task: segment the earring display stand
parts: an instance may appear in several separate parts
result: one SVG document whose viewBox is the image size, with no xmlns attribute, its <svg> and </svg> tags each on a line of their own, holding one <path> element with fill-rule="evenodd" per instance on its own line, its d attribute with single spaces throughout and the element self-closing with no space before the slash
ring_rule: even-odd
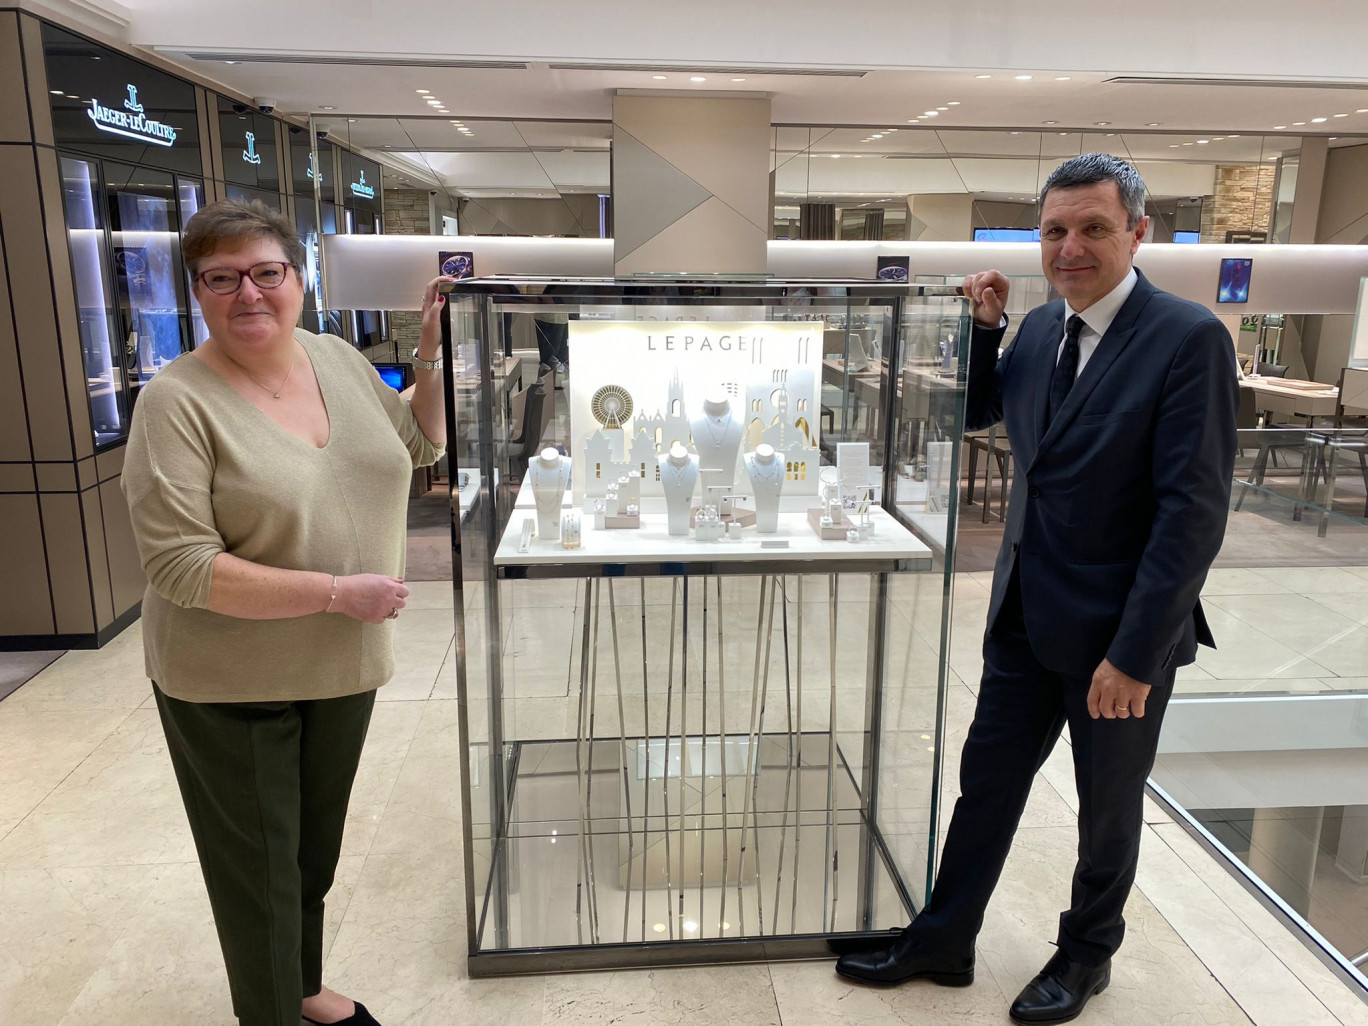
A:
<svg viewBox="0 0 1368 1026">
<path fill-rule="evenodd" d="M 949 572 L 954 552 L 932 545 L 897 501 L 896 468 L 916 459 L 905 447 L 927 433 L 902 423 L 898 368 L 918 349 L 899 330 L 923 313 L 965 326 L 964 300 L 949 288 L 868 282 L 732 282 L 710 278 L 644 290 L 636 280 L 551 281 L 569 322 L 577 385 L 601 412 L 587 436 L 574 434 L 574 394 L 559 393 L 525 475 L 510 451 L 529 451 L 497 397 L 480 388 L 447 409 L 453 457 L 481 471 L 482 499 L 453 527 L 456 651 L 468 972 L 473 976 L 827 956 L 829 944 L 883 941 L 922 907 L 936 863 L 943 714 L 949 680 Z M 883 409 L 870 422 L 879 434 L 846 432 L 839 410 L 828 438 L 820 439 L 823 322 L 857 318 L 885 340 Z M 482 354 L 469 340 L 508 331 L 520 338 L 545 311 L 546 279 L 451 282 L 451 338 Z M 834 502 L 820 496 L 822 452 L 864 442 L 881 488 L 853 545 L 848 518 L 819 532 L 808 511 L 829 516 Z M 940 405 L 935 432 L 952 437 L 963 401 Z M 528 537 L 524 524 L 550 514 L 557 485 L 555 530 Z M 560 518 L 578 512 L 580 530 L 564 548 Z M 726 355 L 712 374 L 707 346 Z"/>
</svg>

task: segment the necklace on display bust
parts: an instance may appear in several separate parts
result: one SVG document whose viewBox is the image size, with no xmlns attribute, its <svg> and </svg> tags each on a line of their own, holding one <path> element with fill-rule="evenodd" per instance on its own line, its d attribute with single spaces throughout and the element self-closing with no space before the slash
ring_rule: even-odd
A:
<svg viewBox="0 0 1368 1026">
<path fill-rule="evenodd" d="M 718 448 L 726 438 L 733 420 L 732 413 L 729 408 L 724 418 L 705 413 L 704 423 L 713 446 Z"/>
<path fill-rule="evenodd" d="M 763 462 L 753 455 L 748 459 L 752 476 L 768 483 L 773 483 L 781 479 L 784 469 L 783 465 L 777 457 L 772 459 L 768 462 Z"/>
</svg>

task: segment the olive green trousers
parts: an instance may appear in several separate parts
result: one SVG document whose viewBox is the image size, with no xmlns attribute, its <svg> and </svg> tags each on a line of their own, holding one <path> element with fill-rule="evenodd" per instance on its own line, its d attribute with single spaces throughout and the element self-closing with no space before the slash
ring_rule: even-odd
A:
<svg viewBox="0 0 1368 1026">
<path fill-rule="evenodd" d="M 234 1012 L 242 1026 L 299 1026 L 301 1001 L 321 989 L 324 900 L 332 884 L 341 846 L 349 798 L 374 704 L 375 691 L 335 699 L 261 703 L 192 703 L 168 697 L 154 685 L 155 697 L 200 862 L 226 966 Z"/>
</svg>

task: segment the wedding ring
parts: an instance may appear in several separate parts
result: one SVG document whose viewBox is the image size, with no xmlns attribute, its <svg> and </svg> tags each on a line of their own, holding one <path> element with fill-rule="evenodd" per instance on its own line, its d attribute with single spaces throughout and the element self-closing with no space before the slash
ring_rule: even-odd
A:
<svg viewBox="0 0 1368 1026">
<path fill-rule="evenodd" d="M 397 607 L 393 607 L 391 613 L 385 618 L 390 619 L 397 619 L 399 615 L 399 611 Z"/>
</svg>

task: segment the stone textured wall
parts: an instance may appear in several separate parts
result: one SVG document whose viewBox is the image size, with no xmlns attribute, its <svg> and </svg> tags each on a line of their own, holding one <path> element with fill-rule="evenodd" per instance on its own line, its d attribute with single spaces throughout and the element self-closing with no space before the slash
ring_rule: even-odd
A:
<svg viewBox="0 0 1368 1026">
<path fill-rule="evenodd" d="M 1269 232 L 1273 202 L 1273 192 L 1276 170 L 1272 164 L 1258 165 L 1220 165 L 1216 167 L 1215 192 L 1203 205 L 1202 214 L 1201 237 L 1203 243 L 1225 243 L 1227 231 Z"/>
<path fill-rule="evenodd" d="M 386 189 L 384 193 L 384 233 L 392 235 L 426 235 L 431 233 L 428 191 L 415 189 L 399 190 Z M 415 311 L 392 311 L 390 315 L 391 331 L 398 361 L 408 361 L 418 343 L 420 327 L 420 314 Z"/>
</svg>

